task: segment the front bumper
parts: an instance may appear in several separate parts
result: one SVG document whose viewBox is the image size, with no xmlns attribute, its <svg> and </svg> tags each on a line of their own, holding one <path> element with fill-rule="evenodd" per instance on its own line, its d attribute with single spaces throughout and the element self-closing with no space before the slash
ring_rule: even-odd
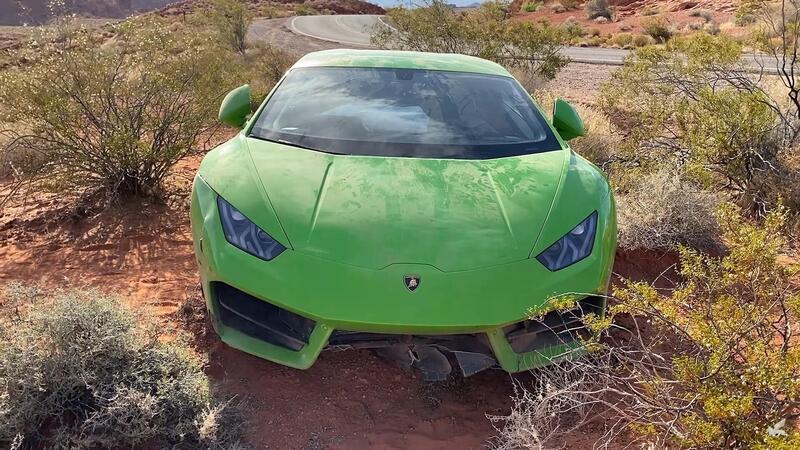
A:
<svg viewBox="0 0 800 450">
<path fill-rule="evenodd" d="M 198 177 L 192 195 L 192 224 L 195 252 L 200 270 L 203 290 L 214 326 L 223 341 L 233 347 L 260 357 L 299 369 L 309 368 L 328 344 L 354 346 L 346 339 L 356 337 L 357 344 L 389 341 L 412 346 L 426 344 L 450 349 L 441 340 L 454 341 L 453 336 L 471 336 L 488 348 L 499 366 L 510 372 L 528 370 L 580 352 L 578 341 L 570 338 L 531 339 L 531 332 L 541 332 L 535 321 L 526 321 L 530 314 L 548 309 L 547 300 L 555 296 L 572 295 L 590 305 L 593 312 L 602 314 L 616 245 L 612 211 L 600 211 L 597 240 L 591 256 L 563 270 L 550 272 L 534 259 L 467 271 L 445 272 L 425 264 L 393 264 L 378 270 L 347 265 L 288 250 L 272 261 L 262 261 L 228 244 L 223 235 L 216 206 L 216 193 Z M 410 273 L 421 278 L 420 287 L 412 292 L 404 287 L 404 277 Z M 576 329 L 571 322 L 566 336 L 574 336 Z M 527 336 L 528 344 L 520 344 L 519 336 Z"/>
</svg>

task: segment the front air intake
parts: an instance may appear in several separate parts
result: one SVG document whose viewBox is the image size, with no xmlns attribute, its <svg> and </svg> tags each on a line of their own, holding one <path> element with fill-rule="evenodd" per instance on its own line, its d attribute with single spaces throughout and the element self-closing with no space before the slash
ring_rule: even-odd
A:
<svg viewBox="0 0 800 450">
<path fill-rule="evenodd" d="M 605 306 L 605 299 L 601 297 L 587 297 L 577 302 L 575 308 L 567 311 L 551 311 L 547 313 L 539 320 L 527 320 L 515 323 L 504 328 L 505 336 L 515 353 L 524 353 L 547 348 L 552 346 L 571 343 L 577 340 L 582 336 L 586 336 L 588 332 L 582 320 L 585 315 L 591 313 L 601 316 Z"/>
<path fill-rule="evenodd" d="M 299 351 L 306 345 L 315 326 L 315 322 L 252 296 L 221 282 L 213 282 L 212 289 L 217 303 L 222 324 L 255 338 L 294 351 Z"/>
</svg>

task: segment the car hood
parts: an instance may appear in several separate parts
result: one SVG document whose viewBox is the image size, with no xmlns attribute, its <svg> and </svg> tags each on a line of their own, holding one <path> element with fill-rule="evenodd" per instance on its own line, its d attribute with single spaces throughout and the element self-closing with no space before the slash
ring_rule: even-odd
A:
<svg viewBox="0 0 800 450">
<path fill-rule="evenodd" d="M 356 266 L 378 269 L 394 264 L 410 263 L 431 265 L 443 271 L 466 270 L 501 264 L 528 258 L 547 218 L 562 176 L 569 152 L 559 150 L 523 156 L 485 160 L 452 160 L 335 155 L 248 138 L 247 145 L 256 173 L 288 239 L 294 250 Z"/>
</svg>

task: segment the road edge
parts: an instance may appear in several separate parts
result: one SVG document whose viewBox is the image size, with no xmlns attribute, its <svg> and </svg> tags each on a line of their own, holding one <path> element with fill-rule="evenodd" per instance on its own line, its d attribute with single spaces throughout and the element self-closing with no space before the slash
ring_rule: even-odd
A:
<svg viewBox="0 0 800 450">
<path fill-rule="evenodd" d="M 306 37 L 317 40 L 340 44 L 346 45 L 350 45 L 363 48 L 372 48 L 372 46 L 353 42 L 336 40 L 317 36 L 306 33 L 299 30 L 294 26 L 294 21 L 299 16 L 292 16 L 286 21 L 285 25 L 290 32 L 297 35 Z"/>
</svg>

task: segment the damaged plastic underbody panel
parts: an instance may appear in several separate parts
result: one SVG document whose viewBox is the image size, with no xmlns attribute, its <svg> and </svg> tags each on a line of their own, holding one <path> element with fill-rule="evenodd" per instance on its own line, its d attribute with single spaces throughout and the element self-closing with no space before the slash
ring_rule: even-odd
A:
<svg viewBox="0 0 800 450">
<path fill-rule="evenodd" d="M 430 336 L 419 336 L 353 332 L 337 330 L 329 338 L 328 349 L 373 349 L 381 356 L 396 363 L 406 369 L 419 369 L 426 381 L 444 381 L 451 375 L 453 365 L 450 356 L 465 377 L 494 366 L 497 364 L 488 341 L 484 334 L 469 334 Z"/>
<path fill-rule="evenodd" d="M 355 332 L 337 330 L 329 337 L 328 349 L 345 349 L 349 348 L 374 349 L 380 355 L 407 369 L 419 369 L 426 381 L 445 381 L 452 373 L 454 365 L 458 367 L 462 375 L 467 377 L 486 369 L 496 366 L 497 362 L 487 336 L 483 333 L 427 336 L 401 335 Z M 602 314 L 603 300 L 598 297 L 587 297 L 577 303 L 574 309 L 567 311 L 554 311 L 544 314 L 541 318 L 525 320 L 508 326 L 503 329 L 506 339 L 515 353 L 524 353 L 540 350 L 554 345 L 571 343 L 588 334 L 582 319 L 583 315 L 590 313 Z"/>
</svg>

